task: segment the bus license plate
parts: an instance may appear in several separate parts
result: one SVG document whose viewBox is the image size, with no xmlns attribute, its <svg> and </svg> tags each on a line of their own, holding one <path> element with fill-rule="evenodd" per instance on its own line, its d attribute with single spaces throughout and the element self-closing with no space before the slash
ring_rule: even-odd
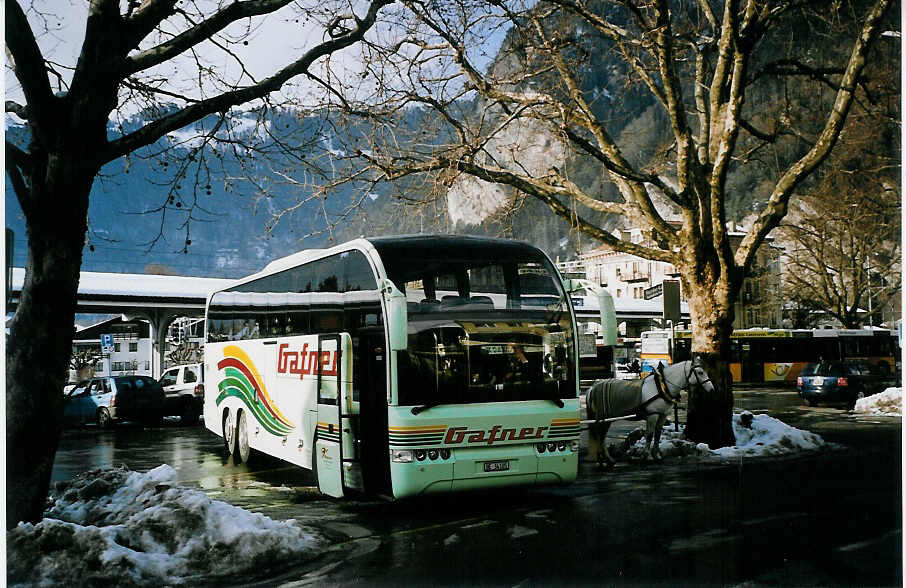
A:
<svg viewBox="0 0 906 588">
<path fill-rule="evenodd" d="M 510 469 L 510 465 L 509 461 L 500 461 L 484 462 L 484 472 L 494 472 L 507 471 Z"/>
</svg>

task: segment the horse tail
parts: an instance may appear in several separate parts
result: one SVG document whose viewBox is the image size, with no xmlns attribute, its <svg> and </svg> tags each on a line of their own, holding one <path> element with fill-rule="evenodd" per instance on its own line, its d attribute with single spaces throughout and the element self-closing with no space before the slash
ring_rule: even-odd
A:
<svg viewBox="0 0 906 588">
<path fill-rule="evenodd" d="M 602 386 L 603 380 L 597 380 L 588 390 L 586 393 L 586 410 L 590 419 L 598 420 L 598 413 L 600 390 Z"/>
</svg>

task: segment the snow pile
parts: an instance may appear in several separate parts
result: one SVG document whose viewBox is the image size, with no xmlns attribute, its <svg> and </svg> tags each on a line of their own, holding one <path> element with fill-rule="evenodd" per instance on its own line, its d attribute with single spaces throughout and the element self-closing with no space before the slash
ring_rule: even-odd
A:
<svg viewBox="0 0 906 588">
<path fill-rule="evenodd" d="M 854 412 L 872 415 L 883 416 L 902 416 L 902 388 L 887 388 L 884 392 L 856 400 Z"/>
<path fill-rule="evenodd" d="M 825 447 L 826 443 L 819 435 L 792 427 L 766 414 L 752 415 L 748 410 L 733 416 L 733 427 L 737 445 L 730 447 L 726 447 L 710 451 L 714 455 L 725 457 L 750 456 L 772 456 L 796 452 L 815 450 Z M 743 424 L 750 421 L 749 427 Z"/>
<path fill-rule="evenodd" d="M 52 506 L 45 512 L 46 518 L 38 524 L 22 523 L 7 534 L 8 579 L 12 584 L 138 585 L 210 582 L 218 578 L 252 577 L 273 562 L 299 563 L 320 554 L 323 541 L 311 531 L 292 521 L 278 521 L 208 498 L 202 491 L 175 486 L 176 473 L 170 466 L 162 465 L 143 475 L 124 468 L 92 470 L 71 481 L 56 484 Z"/>
<path fill-rule="evenodd" d="M 675 431 L 672 424 L 663 428 L 659 446 L 661 454 L 665 459 L 692 456 L 729 458 L 743 456 L 772 456 L 821 449 L 827 445 L 819 435 L 792 427 L 765 414 L 755 415 L 747 411 L 733 415 L 733 427 L 737 445 L 711 450 L 705 443 L 697 444 L 685 439 L 682 425 L 679 431 Z M 635 430 L 628 436 L 621 450 L 611 450 L 612 455 L 624 454 L 631 460 L 643 458 L 645 449 L 645 430 L 643 426 Z"/>
</svg>

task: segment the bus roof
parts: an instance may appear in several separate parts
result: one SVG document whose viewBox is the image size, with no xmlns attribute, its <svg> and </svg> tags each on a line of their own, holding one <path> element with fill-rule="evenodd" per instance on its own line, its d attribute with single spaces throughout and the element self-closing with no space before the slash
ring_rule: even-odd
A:
<svg viewBox="0 0 906 588">
<path fill-rule="evenodd" d="M 506 239 L 487 237 L 460 235 L 438 234 L 417 234 L 413 235 L 389 236 L 368 238 L 367 241 L 371 243 L 380 251 L 390 251 L 402 253 L 409 251 L 415 252 L 439 248 L 466 255 L 473 251 L 486 251 L 488 247 L 492 247 L 496 250 L 504 253 L 509 252 L 537 251 L 537 247 L 523 242 Z"/>
<path fill-rule="evenodd" d="M 362 237 L 328 248 L 306 249 L 269 262 L 262 270 L 234 281 L 222 289 L 228 289 L 249 281 L 288 269 L 321 258 L 345 251 L 354 250 L 386 252 L 395 255 L 411 255 L 437 248 L 446 249 L 466 257 L 485 252 L 490 246 L 499 254 L 519 255 L 529 251 L 536 252 L 539 248 L 523 242 L 491 237 L 439 234 L 416 234 L 412 235 L 387 236 L 366 238 Z"/>
</svg>

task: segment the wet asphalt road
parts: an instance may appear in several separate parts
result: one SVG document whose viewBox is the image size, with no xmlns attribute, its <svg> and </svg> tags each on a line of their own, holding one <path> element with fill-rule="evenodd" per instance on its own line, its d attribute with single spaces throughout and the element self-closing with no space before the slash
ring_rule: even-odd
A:
<svg viewBox="0 0 906 588">
<path fill-rule="evenodd" d="M 318 561 L 305 563 L 283 562 L 265 566 L 257 578 L 235 578 L 235 584 L 360 585 L 667 585 L 902 586 L 902 537 L 901 418 L 857 416 L 840 407 L 807 408 L 792 390 L 750 389 L 737 391 L 736 407 L 766 413 L 791 425 L 815 432 L 840 446 L 819 455 L 750 459 L 733 462 L 666 462 L 660 465 L 618 464 L 614 470 L 602 472 L 586 460 L 581 463 L 579 481 L 567 487 L 471 493 L 389 503 L 368 499 L 329 500 L 317 494 L 310 472 L 258 454 L 250 464 L 235 465 L 226 458 L 219 439 L 202 426 L 184 427 L 173 421 L 152 430 L 126 424 L 113 430 L 77 429 L 64 433 L 54 470 L 54 480 L 67 479 L 92 468 L 123 464 L 142 472 L 166 462 L 178 472 L 181 483 L 202 488 L 209 496 L 280 519 L 292 518 L 317 528 L 331 540 L 332 546 Z M 621 422 L 610 429 L 612 438 L 624 435 L 638 424 Z"/>
</svg>

